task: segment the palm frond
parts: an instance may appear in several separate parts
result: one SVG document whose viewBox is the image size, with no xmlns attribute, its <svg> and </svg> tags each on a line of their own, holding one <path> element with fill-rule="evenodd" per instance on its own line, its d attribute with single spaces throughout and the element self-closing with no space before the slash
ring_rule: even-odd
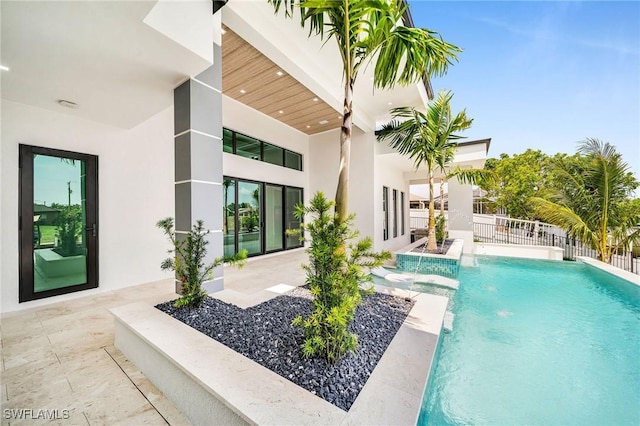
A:
<svg viewBox="0 0 640 426">
<path fill-rule="evenodd" d="M 532 197 L 529 202 L 538 217 L 565 230 L 571 236 L 577 238 L 594 249 L 598 249 L 597 243 L 599 239 L 597 235 L 582 219 L 582 218 L 569 208 L 539 197 Z"/>
</svg>

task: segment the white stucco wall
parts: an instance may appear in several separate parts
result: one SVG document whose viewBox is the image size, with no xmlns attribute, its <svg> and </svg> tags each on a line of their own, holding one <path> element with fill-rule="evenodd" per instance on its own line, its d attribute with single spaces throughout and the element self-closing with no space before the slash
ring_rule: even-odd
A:
<svg viewBox="0 0 640 426">
<path fill-rule="evenodd" d="M 374 202 L 373 198 L 374 162 L 375 137 L 372 132 L 365 133 L 354 127 L 352 137 L 349 188 L 349 211 L 356 214 L 354 225 L 360 232 L 361 237 L 369 236 L 375 238 L 375 219 L 373 213 Z M 340 156 L 339 140 L 340 136 L 340 130 L 334 130 L 310 136 L 309 154 L 310 160 L 310 196 L 322 190 L 329 199 L 334 199 L 337 186 Z"/>
<path fill-rule="evenodd" d="M 171 275 L 160 271 L 159 262 L 166 255 L 167 243 L 155 224 L 161 218 L 174 215 L 173 108 L 168 108 L 130 130 L 119 129 L 65 114 L 2 100 L 1 188 L 2 192 L 1 220 L 0 225 L 3 246 L 0 269 L 2 313 L 93 294 L 170 277 Z M 99 158 L 99 288 L 18 304 L 18 147 L 19 143 L 94 154 Z"/>
<path fill-rule="evenodd" d="M 394 251 L 410 244 L 409 209 L 409 182 L 404 178 L 402 170 L 396 168 L 391 161 L 387 160 L 384 155 L 376 155 L 375 160 L 375 173 L 373 194 L 374 204 L 375 238 L 374 238 L 376 250 L 387 250 Z M 383 186 L 389 187 L 389 225 L 388 240 L 383 240 L 383 224 L 384 220 L 383 203 Z M 397 237 L 393 237 L 393 189 L 398 191 L 397 209 L 398 215 L 398 224 Z M 405 200 L 404 204 L 405 212 L 405 234 L 402 236 L 401 211 L 401 192 L 405 192 Z"/>
</svg>

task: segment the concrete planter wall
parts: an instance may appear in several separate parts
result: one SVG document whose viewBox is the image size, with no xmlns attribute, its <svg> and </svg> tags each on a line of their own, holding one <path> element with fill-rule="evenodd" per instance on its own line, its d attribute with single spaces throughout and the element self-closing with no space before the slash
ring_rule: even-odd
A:
<svg viewBox="0 0 640 426">
<path fill-rule="evenodd" d="M 415 425 L 419 415 L 423 395 L 439 338 L 447 303 L 444 297 L 377 287 L 377 291 L 400 296 L 416 296 L 416 303 L 349 411 L 344 411 L 260 365 L 178 321 L 149 305 L 137 303 L 112 309 L 115 319 L 115 344 L 185 415 L 195 425 L 229 424 L 312 424 L 323 425 L 400 424 Z"/>
<path fill-rule="evenodd" d="M 51 278 L 79 274 L 84 273 L 86 269 L 86 257 L 82 255 L 63 257 L 51 249 L 40 249 L 35 251 L 35 264 L 46 276 Z"/>
</svg>

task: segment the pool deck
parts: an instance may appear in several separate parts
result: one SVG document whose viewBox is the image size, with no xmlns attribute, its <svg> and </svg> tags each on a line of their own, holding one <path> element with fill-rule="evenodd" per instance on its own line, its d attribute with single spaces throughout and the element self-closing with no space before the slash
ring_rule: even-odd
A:
<svg viewBox="0 0 640 426">
<path fill-rule="evenodd" d="M 173 279 L 155 282 L 52 304 L 15 313 L 3 314 L 0 320 L 1 341 L 0 387 L 3 425 L 34 424 L 36 416 L 50 415 L 56 417 L 55 423 L 68 425 L 139 424 L 162 425 L 185 425 L 190 423 L 175 407 L 114 345 L 114 319 L 109 309 L 135 302 L 155 304 L 176 298 Z M 230 303 L 253 304 L 267 297 L 266 289 L 281 284 L 296 286 L 304 283 L 305 272 L 297 267 L 308 258 L 302 249 L 250 260 L 244 269 L 225 268 L 225 290 L 214 295 Z"/>
</svg>

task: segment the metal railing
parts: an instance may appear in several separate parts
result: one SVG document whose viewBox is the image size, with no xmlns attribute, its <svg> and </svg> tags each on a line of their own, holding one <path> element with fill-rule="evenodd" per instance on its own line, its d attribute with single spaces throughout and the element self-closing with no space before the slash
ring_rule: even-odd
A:
<svg viewBox="0 0 640 426">
<path fill-rule="evenodd" d="M 474 241 L 503 244 L 510 244 L 559 247 L 563 249 L 563 258 L 567 260 L 574 260 L 578 256 L 597 258 L 597 251 L 586 245 L 577 239 L 558 234 L 558 228 L 552 225 L 527 221 L 511 220 L 507 222 L 493 224 L 483 223 L 474 223 Z M 640 258 L 633 257 L 633 252 L 620 252 L 613 255 L 609 263 L 616 267 L 639 275 Z"/>
</svg>

